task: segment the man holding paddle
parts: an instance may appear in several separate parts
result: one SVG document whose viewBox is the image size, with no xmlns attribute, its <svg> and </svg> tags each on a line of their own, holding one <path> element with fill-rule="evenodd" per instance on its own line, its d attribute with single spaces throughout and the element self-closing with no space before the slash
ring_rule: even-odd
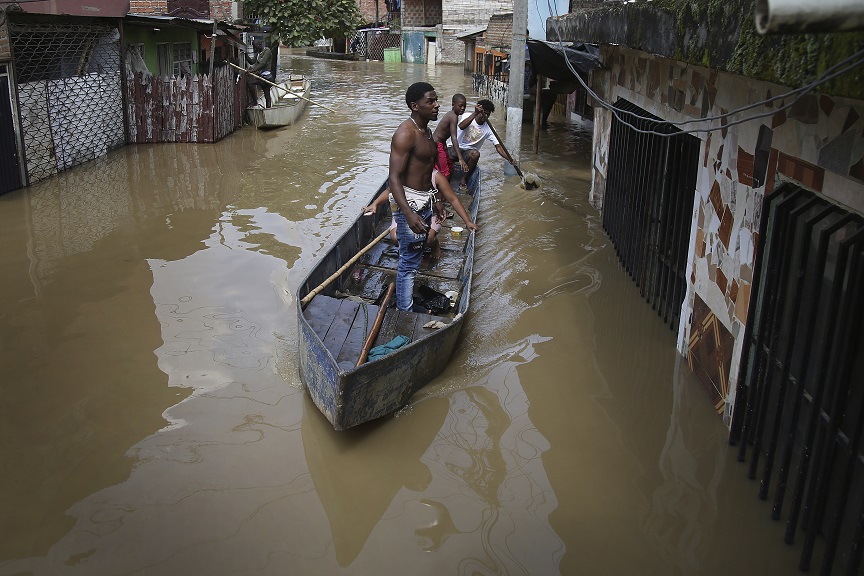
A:
<svg viewBox="0 0 864 576">
<path fill-rule="evenodd" d="M 389 185 L 392 198 L 398 208 L 394 212 L 397 228 L 399 256 L 396 279 L 397 309 L 402 310 L 411 310 L 413 305 L 413 289 L 415 276 L 420 265 L 434 209 L 441 216 L 444 211 L 443 204 L 433 181 L 433 170 L 437 157 L 437 146 L 428 127 L 429 121 L 437 119 L 440 105 L 434 88 L 426 82 L 416 82 L 406 90 L 406 103 L 411 111 L 410 117 L 401 123 L 392 137 L 389 164 Z"/>
<path fill-rule="evenodd" d="M 267 109 L 272 105 L 269 85 L 265 81 L 272 81 L 272 74 L 270 68 L 272 54 L 269 47 L 265 47 L 260 39 L 257 39 L 252 43 L 257 55 L 255 63 L 247 68 L 247 72 L 252 72 L 247 78 L 247 87 L 252 97 L 250 105 L 254 105 L 257 101 L 257 91 L 256 86 L 260 85 L 264 93 Z"/>
<path fill-rule="evenodd" d="M 490 140 L 501 157 L 515 167 L 514 161 L 507 150 L 499 141 L 493 130 L 486 120 L 494 112 L 495 106 L 491 101 L 483 99 L 478 101 L 474 111 L 470 114 L 464 114 L 460 117 L 457 139 L 462 158 L 466 160 L 469 169 L 464 172 L 459 187 L 461 191 L 467 190 L 467 184 L 479 161 L 480 149 L 487 138 Z"/>
</svg>

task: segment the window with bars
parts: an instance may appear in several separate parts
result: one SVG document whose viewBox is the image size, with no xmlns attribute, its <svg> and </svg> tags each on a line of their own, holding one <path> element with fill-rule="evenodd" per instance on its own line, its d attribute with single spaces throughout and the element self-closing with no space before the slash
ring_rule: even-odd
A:
<svg viewBox="0 0 864 576">
<path fill-rule="evenodd" d="M 644 132 L 638 132 L 617 118 L 613 119 L 609 144 L 608 176 L 603 211 L 603 227 L 610 238 L 622 263 L 639 287 L 641 292 L 674 331 L 677 327 L 682 304 L 686 291 L 685 274 L 693 205 L 696 187 L 700 141 L 691 135 L 675 134 L 679 131 L 630 102 L 620 99 L 615 102 L 616 108 L 637 114 L 634 118 L 628 115 L 628 123 Z"/>
<path fill-rule="evenodd" d="M 760 480 L 758 497 L 772 500 L 771 517 L 786 523 L 785 541 L 791 545 L 800 533 L 802 541 L 800 567 L 804 571 L 818 561 L 822 574 L 859 574 L 864 548 L 864 380 L 864 333 L 861 320 L 864 315 L 864 217 L 792 183 L 785 183 L 766 198 L 759 236 L 760 241 L 742 359 L 743 375 L 737 391 L 730 441 L 739 445 L 738 460 L 744 462 L 749 456 L 748 477 Z"/>
<path fill-rule="evenodd" d="M 173 43 L 172 47 L 173 65 L 172 70 L 174 76 L 192 76 L 193 53 L 191 43 L 187 42 L 181 43 Z"/>
</svg>

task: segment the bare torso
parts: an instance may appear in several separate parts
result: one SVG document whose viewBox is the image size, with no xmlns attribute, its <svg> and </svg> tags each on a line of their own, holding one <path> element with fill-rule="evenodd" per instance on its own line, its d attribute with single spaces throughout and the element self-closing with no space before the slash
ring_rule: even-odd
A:
<svg viewBox="0 0 864 576">
<path fill-rule="evenodd" d="M 413 139 L 413 148 L 407 153 L 405 163 L 401 172 L 401 180 L 403 185 L 421 191 L 430 190 L 432 173 L 437 156 L 437 146 L 431 138 L 431 132 L 428 128 L 424 133 L 412 120 L 408 119 L 399 126 L 398 131 L 410 134 Z"/>
<path fill-rule="evenodd" d="M 452 110 L 447 112 L 439 122 L 433 134 L 433 140 L 436 142 L 446 143 L 452 134 L 452 130 L 456 125 L 457 116 Z"/>
</svg>

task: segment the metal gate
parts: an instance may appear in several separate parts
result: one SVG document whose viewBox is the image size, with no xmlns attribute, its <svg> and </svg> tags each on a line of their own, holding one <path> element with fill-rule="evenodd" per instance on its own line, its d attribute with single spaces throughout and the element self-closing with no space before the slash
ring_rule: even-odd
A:
<svg viewBox="0 0 864 576">
<path fill-rule="evenodd" d="M 785 184 L 766 200 L 751 303 L 741 364 L 744 375 L 737 392 L 730 441 L 739 444 L 739 461 L 744 461 L 751 446 L 748 476 L 760 479 L 759 497 L 766 500 L 773 488 L 772 518 L 786 521 L 786 542 L 792 544 L 799 528 L 804 530 L 800 569 L 809 570 L 815 550 L 821 550 L 821 574 L 830 574 L 837 563 L 845 574 L 858 574 L 864 548 L 864 452 L 861 447 L 864 430 L 864 355 L 862 334 L 864 277 L 864 218 L 795 185 Z"/>
<path fill-rule="evenodd" d="M 16 189 L 21 187 L 20 176 L 20 164 L 19 164 L 10 88 L 7 65 L 0 63 L 0 194 Z"/>
<path fill-rule="evenodd" d="M 700 140 L 690 135 L 673 135 L 679 131 L 625 100 L 617 100 L 615 107 L 638 115 L 620 114 L 625 121 L 641 130 L 648 130 L 672 136 L 639 133 L 617 119 L 613 119 L 611 130 L 607 181 L 603 212 L 603 226 L 611 240 L 623 265 L 640 288 L 640 292 L 670 327 L 676 330 L 686 289 L 685 269 L 697 175 Z"/>
<path fill-rule="evenodd" d="M 119 32 L 114 24 L 67 24 L 32 21 L 19 16 L 15 21 L 10 19 L 9 28 L 15 71 L 27 178 L 31 184 L 71 167 L 105 155 L 108 151 L 123 145 L 125 139 L 123 117 L 120 60 Z"/>
<path fill-rule="evenodd" d="M 374 29 L 372 30 L 358 30 L 351 39 L 349 43 L 349 51 L 360 54 L 368 60 L 384 60 L 384 48 L 400 47 L 402 38 L 400 33 L 391 33 L 386 30 Z"/>
</svg>

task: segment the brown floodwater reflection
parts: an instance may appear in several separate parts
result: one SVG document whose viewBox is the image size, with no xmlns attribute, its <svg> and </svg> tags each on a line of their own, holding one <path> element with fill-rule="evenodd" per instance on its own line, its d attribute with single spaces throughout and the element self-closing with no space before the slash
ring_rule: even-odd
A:
<svg viewBox="0 0 864 576">
<path fill-rule="evenodd" d="M 484 151 L 484 184 L 471 312 L 457 353 L 443 373 L 396 415 L 336 434 L 304 394 L 298 375 L 293 293 L 314 259 L 338 237 L 386 175 L 390 135 L 407 114 L 403 91 L 412 82 L 426 79 L 438 88 L 445 112 L 454 91 L 478 100 L 461 68 L 317 60 L 294 54 L 284 64 L 313 78 L 313 98 L 339 111 L 309 107 L 297 126 L 266 132 L 245 128 L 214 145 L 129 146 L 35 186 L 0 197 L 0 458 L 0 575 L 343 574 L 755 574 L 794 573 L 797 559 L 726 442 L 726 429 L 675 349 L 674 336 L 643 300 L 616 258 L 587 199 L 590 183 L 591 129 L 554 122 L 535 157 L 530 151 L 530 128 L 523 133 L 522 167 L 541 176 L 543 188 L 525 192 L 489 146 Z M 503 108 L 492 117 L 498 129 L 504 127 Z"/>
</svg>

